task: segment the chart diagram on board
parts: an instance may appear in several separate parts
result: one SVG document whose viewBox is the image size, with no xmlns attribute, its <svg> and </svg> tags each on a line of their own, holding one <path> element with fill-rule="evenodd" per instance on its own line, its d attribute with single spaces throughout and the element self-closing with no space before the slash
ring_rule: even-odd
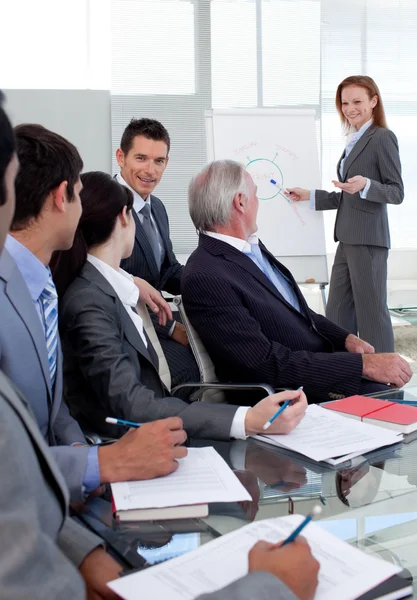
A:
<svg viewBox="0 0 417 600">
<path fill-rule="evenodd" d="M 303 218 L 296 204 L 283 193 L 286 187 L 283 172 L 279 165 L 279 151 L 277 151 L 272 159 L 264 157 L 259 157 L 253 158 L 247 154 L 246 158 L 247 162 L 245 166 L 246 170 L 250 174 L 258 189 L 258 199 L 261 201 L 271 201 L 277 198 L 284 201 L 303 227 L 306 227 L 306 222 Z"/>
<path fill-rule="evenodd" d="M 321 183 L 317 147 L 317 131 L 313 111 L 284 109 L 234 109 L 213 112 L 211 131 L 208 134 L 209 145 L 207 154 L 216 158 L 232 159 L 243 165 L 257 186 L 259 202 L 257 221 L 259 237 L 276 256 L 316 256 L 325 257 L 326 253 L 323 219 L 322 213 L 311 209 L 309 202 L 295 202 L 285 195 L 285 189 L 298 186 L 308 189 L 320 189 Z"/>
</svg>

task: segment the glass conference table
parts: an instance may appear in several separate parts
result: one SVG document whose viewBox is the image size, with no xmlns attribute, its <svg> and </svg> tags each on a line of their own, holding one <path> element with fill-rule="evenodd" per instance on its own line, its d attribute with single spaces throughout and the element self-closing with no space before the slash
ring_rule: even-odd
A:
<svg viewBox="0 0 417 600">
<path fill-rule="evenodd" d="M 323 510 L 317 522 L 323 528 L 349 543 L 403 567 L 407 575 L 413 578 L 414 596 L 417 599 L 417 432 L 408 436 L 403 444 L 387 449 L 383 449 L 356 459 L 351 467 L 333 470 L 289 452 L 254 440 L 227 442 L 217 442 L 209 440 L 191 440 L 190 445 L 199 446 L 213 445 L 234 470 L 253 498 L 252 502 L 211 505 L 208 518 L 172 521 L 118 523 L 113 517 L 109 497 L 90 499 L 82 511 L 77 513 L 78 518 L 104 538 L 117 559 L 128 568 L 143 568 L 185 553 L 204 543 L 256 520 L 297 513 L 305 515 L 318 503 Z M 417 385 L 402 392 L 407 400 L 417 399 Z M 381 394 L 387 398 L 398 395 L 398 391 Z"/>
</svg>

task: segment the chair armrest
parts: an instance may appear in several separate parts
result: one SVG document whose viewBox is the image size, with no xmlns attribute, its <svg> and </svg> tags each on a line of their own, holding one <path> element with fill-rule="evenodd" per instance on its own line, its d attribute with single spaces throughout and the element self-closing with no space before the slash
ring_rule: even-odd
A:
<svg viewBox="0 0 417 600">
<path fill-rule="evenodd" d="M 99 445 L 103 442 L 101 436 L 94 432 L 88 431 L 83 431 L 86 440 L 90 446 L 95 445 Z"/>
<path fill-rule="evenodd" d="M 113 443 L 118 439 L 114 438 L 103 437 L 98 434 L 94 432 L 88 431 L 83 431 L 84 435 L 89 446 L 102 445 L 107 445 Z"/>
<path fill-rule="evenodd" d="M 268 384 L 258 383 L 260 384 L 236 383 L 207 383 L 197 382 L 195 383 L 190 383 L 180 384 L 171 390 L 171 394 L 174 395 L 179 389 L 188 388 L 198 388 L 195 392 L 191 394 L 189 400 L 192 401 L 198 400 L 201 395 L 204 391 L 209 389 L 228 390 L 237 390 L 255 391 L 262 390 L 266 392 L 266 395 L 271 395 L 275 393 L 275 390 Z"/>
</svg>

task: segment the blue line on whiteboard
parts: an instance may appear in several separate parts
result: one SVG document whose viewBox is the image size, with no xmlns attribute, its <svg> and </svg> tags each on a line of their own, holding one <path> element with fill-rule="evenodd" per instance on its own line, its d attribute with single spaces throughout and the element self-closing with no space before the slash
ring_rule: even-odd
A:
<svg viewBox="0 0 417 600">
<path fill-rule="evenodd" d="M 284 189 L 283 182 L 283 174 L 279 166 L 272 160 L 265 158 L 255 158 L 248 162 L 245 168 L 253 178 L 258 187 L 260 182 L 269 184 L 272 177 L 279 182 L 279 187 Z M 261 175 L 261 182 L 259 176 L 257 178 L 256 171 L 252 174 L 250 166 L 259 167 L 259 163 L 266 163 L 268 167 L 268 171 L 264 174 Z M 258 195 L 259 200 L 271 200 L 277 196 L 280 195 L 286 199 L 279 189 L 269 196 L 264 193 L 268 193 L 266 188 L 264 192 Z"/>
</svg>

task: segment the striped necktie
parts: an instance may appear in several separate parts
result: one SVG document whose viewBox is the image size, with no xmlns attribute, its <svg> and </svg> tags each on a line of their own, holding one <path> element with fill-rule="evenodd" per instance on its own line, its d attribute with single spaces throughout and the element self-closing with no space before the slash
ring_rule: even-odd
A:
<svg viewBox="0 0 417 600">
<path fill-rule="evenodd" d="M 43 310 L 45 330 L 45 335 L 47 347 L 49 369 L 52 387 L 54 386 L 56 373 L 57 359 L 58 327 L 58 299 L 56 289 L 51 276 L 50 275 L 47 283 L 40 297 Z"/>
<path fill-rule="evenodd" d="M 140 212 L 142 214 L 143 218 L 142 226 L 144 230 L 152 249 L 158 268 L 160 268 L 161 264 L 161 251 L 159 245 L 158 238 L 158 234 L 156 230 L 155 226 L 151 218 L 151 207 L 149 202 L 145 202 Z"/>
</svg>

